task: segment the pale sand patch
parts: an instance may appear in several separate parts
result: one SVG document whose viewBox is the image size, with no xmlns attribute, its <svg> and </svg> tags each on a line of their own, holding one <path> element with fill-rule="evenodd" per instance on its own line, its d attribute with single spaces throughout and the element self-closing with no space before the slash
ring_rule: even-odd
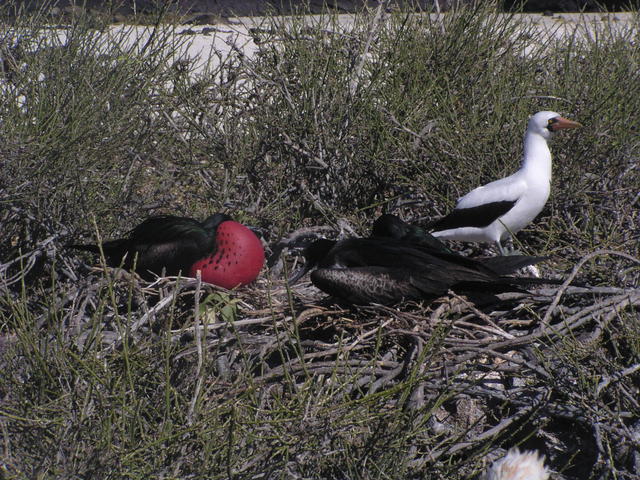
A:
<svg viewBox="0 0 640 480">
<path fill-rule="evenodd" d="M 583 40 L 587 39 L 592 40 L 603 32 L 610 32 L 614 34 L 621 34 L 630 29 L 638 29 L 640 25 L 640 14 L 622 13 L 605 14 L 599 13 L 573 14 L 556 14 L 552 16 L 537 14 L 519 14 L 514 16 L 521 22 L 524 28 L 531 28 L 542 36 L 534 35 L 531 40 L 537 42 L 537 38 L 548 38 L 549 42 L 573 38 Z M 272 22 L 283 23 L 291 21 L 292 17 L 277 17 L 273 19 L 262 17 L 237 17 L 228 19 L 228 23 L 205 26 L 200 26 L 196 29 L 189 27 L 176 30 L 180 32 L 190 29 L 197 32 L 212 28 L 215 34 L 205 35 L 197 33 L 190 39 L 183 53 L 189 58 L 198 60 L 203 69 L 211 52 L 217 53 L 210 60 L 216 63 L 236 49 L 248 57 L 252 57 L 258 49 L 250 33 L 250 29 L 267 30 Z M 336 25 L 338 30 L 347 31 L 354 27 L 355 20 L 354 14 L 337 15 L 337 24 L 322 21 L 322 17 L 315 15 L 307 16 L 305 20 L 311 25 L 320 24 L 324 27 Z M 522 53 L 526 55 L 531 49 L 540 45 L 529 45 Z M 435 23 L 438 19 L 438 15 L 432 13 L 431 17 Z"/>
<path fill-rule="evenodd" d="M 246 58 L 252 58 L 260 48 L 254 41 L 253 29 L 263 40 L 269 37 L 260 32 L 267 32 L 275 24 L 284 24 L 294 21 L 300 21 L 300 17 L 233 17 L 222 23 L 212 25 L 165 27 L 172 32 L 177 48 L 173 60 L 187 59 L 194 62 L 193 76 L 215 71 L 218 66 L 234 54 L 240 54 Z M 553 46 L 559 41 L 570 40 L 592 40 L 597 36 L 601 37 L 609 33 L 620 34 L 633 29 L 637 32 L 640 25 L 640 15 L 631 13 L 589 13 L 585 14 L 556 14 L 549 16 L 538 14 L 519 14 L 515 16 L 525 29 L 532 28 L 531 44 L 523 46 L 522 54 L 526 55 L 535 48 Z M 137 44 L 142 47 L 153 31 L 149 26 L 113 25 L 102 34 L 105 46 L 115 43 L 125 49 Z M 311 15 L 304 17 L 304 21 L 310 26 L 319 26 L 337 31 L 350 31 L 354 26 L 357 18 L 351 14 L 337 15 L 336 21 L 329 21 L 327 16 Z M 52 40 L 48 45 L 59 45 L 64 44 L 67 32 L 63 29 L 51 29 L 44 35 L 49 35 Z M 439 18 L 437 14 L 431 14 L 432 20 L 437 23 Z"/>
</svg>

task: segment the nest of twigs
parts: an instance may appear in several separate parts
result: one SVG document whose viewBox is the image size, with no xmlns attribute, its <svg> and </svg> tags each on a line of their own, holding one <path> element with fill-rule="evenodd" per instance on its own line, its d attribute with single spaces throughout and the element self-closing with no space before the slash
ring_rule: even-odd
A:
<svg viewBox="0 0 640 480">
<path fill-rule="evenodd" d="M 282 389 L 285 378 L 288 385 L 302 384 L 310 379 L 339 381 L 344 394 L 359 398 L 394 388 L 397 384 L 411 382 L 411 395 L 389 397 L 389 407 L 405 409 L 424 423 L 424 434 L 439 439 L 429 451 L 412 451 L 412 462 L 416 469 L 497 443 L 507 446 L 519 443 L 544 450 L 556 469 L 570 456 L 572 465 L 566 472 L 578 475 L 591 469 L 634 471 L 640 463 L 640 377 L 640 363 L 629 343 L 628 330 L 637 331 L 640 288 L 589 287 L 570 286 L 585 262 L 600 255 L 621 255 L 631 262 L 639 263 L 633 257 L 613 252 L 597 252 L 582 259 L 563 285 L 520 293 L 500 294 L 498 303 L 479 307 L 454 292 L 429 304 L 409 303 L 391 307 L 381 306 L 353 307 L 337 305 L 307 282 L 290 287 L 283 280 L 265 275 L 253 285 L 231 292 L 188 278 L 159 278 L 150 284 L 123 270 L 81 267 L 80 262 L 64 256 L 54 267 L 57 286 L 66 292 L 40 314 L 37 325 L 44 332 L 53 317 L 66 328 L 54 341 L 72 344 L 80 351 L 99 342 L 99 355 L 107 356 L 127 343 L 147 341 L 157 335 L 170 335 L 173 342 L 184 346 L 173 359 L 176 365 L 193 365 L 192 374 L 198 376 L 205 356 L 213 367 L 208 393 L 226 399 L 246 388 L 247 371 L 252 375 L 251 386 Z M 16 264 L 6 263 L 1 266 L 4 293 L 19 296 L 18 284 L 55 243 L 50 239 L 20 259 L 21 275 L 11 273 Z M 109 289 L 112 302 L 101 302 L 105 289 Z"/>
</svg>

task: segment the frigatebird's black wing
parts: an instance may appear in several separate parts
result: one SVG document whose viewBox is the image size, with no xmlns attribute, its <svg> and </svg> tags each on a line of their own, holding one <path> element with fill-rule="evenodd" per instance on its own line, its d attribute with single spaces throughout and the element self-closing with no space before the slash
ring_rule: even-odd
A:
<svg viewBox="0 0 640 480">
<path fill-rule="evenodd" d="M 149 272 L 160 274 L 164 271 L 168 275 L 187 274 L 187 270 L 195 261 L 212 252 L 215 242 L 215 231 L 208 232 L 199 221 L 190 218 L 166 215 L 150 217 L 130 231 L 128 237 L 104 242 L 102 246 L 107 262 L 110 266 L 130 269 L 135 265 L 137 272 L 143 275 Z M 97 245 L 69 245 L 68 247 L 99 253 L 100 249 Z"/>
<path fill-rule="evenodd" d="M 149 217 L 130 231 L 128 237 L 133 241 L 140 244 L 156 244 L 178 239 L 182 240 L 186 238 L 197 237 L 204 237 L 207 235 L 202 223 L 192 218 L 167 215 Z"/>
</svg>

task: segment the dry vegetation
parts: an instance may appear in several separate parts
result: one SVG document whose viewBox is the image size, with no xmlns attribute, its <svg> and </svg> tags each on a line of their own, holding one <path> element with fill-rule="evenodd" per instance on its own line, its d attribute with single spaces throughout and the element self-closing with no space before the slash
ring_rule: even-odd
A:
<svg viewBox="0 0 640 480">
<path fill-rule="evenodd" d="M 638 21 L 615 33 L 604 27 L 590 41 L 552 40 L 481 7 L 452 13 L 442 23 L 399 13 L 379 23 L 374 14 L 359 14 L 353 27 L 338 32 L 335 16 L 324 16 L 314 24 L 270 19 L 255 33 L 256 57 L 233 54 L 207 74 L 190 75 L 193 64 L 173 58 L 176 37 L 164 28 L 134 47 L 99 42 L 100 18 L 74 18 L 65 41 L 45 42 L 46 18 L 22 16 L 0 27 L 0 165 L 0 417 L 2 478 L 320 478 L 353 479 L 474 478 L 491 458 L 514 445 L 543 452 L 557 479 L 636 479 L 640 468 L 640 193 L 640 29 Z M 267 272 L 252 286 L 230 293 L 189 279 L 161 278 L 150 285 L 123 271 L 91 267 L 91 259 L 63 249 L 65 242 L 120 236 L 150 214 L 175 213 L 201 218 L 219 209 L 262 229 L 268 245 L 301 226 L 324 225 L 337 232 L 349 226 L 362 235 L 379 212 L 390 211 L 418 223 L 447 211 L 461 192 L 517 168 L 527 115 L 541 109 L 556 110 L 584 122 L 586 128 L 557 137 L 552 146 L 555 161 L 552 199 L 533 226 L 518 235 L 524 252 L 553 257 L 544 266 L 544 274 L 579 280 L 588 287 L 562 286 L 503 296 L 501 303 L 476 307 L 454 293 L 431 304 L 352 308 L 336 305 L 306 282 L 288 289 L 280 272 Z M 524 44 L 540 45 L 523 55 Z"/>
</svg>

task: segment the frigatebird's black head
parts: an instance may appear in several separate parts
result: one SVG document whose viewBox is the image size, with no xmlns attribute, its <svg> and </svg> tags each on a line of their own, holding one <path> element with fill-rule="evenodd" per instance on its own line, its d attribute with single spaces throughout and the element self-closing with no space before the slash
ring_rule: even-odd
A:
<svg viewBox="0 0 640 480">
<path fill-rule="evenodd" d="M 371 237 L 388 238 L 405 241 L 433 249 L 436 252 L 452 252 L 441 241 L 419 227 L 405 222 L 395 215 L 389 214 L 383 214 L 374 221 L 371 233 Z"/>
<path fill-rule="evenodd" d="M 408 224 L 395 215 L 389 214 L 383 214 L 374 221 L 371 232 L 371 237 L 386 237 L 398 239 L 404 238 L 408 232 Z"/>
<path fill-rule="evenodd" d="M 303 256 L 305 259 L 305 263 L 298 271 L 294 272 L 288 280 L 289 284 L 293 284 L 299 280 L 303 276 L 312 269 L 322 264 L 322 260 L 326 257 L 337 242 L 332 240 L 321 238 L 316 240 L 305 248 L 303 251 Z"/>
</svg>

